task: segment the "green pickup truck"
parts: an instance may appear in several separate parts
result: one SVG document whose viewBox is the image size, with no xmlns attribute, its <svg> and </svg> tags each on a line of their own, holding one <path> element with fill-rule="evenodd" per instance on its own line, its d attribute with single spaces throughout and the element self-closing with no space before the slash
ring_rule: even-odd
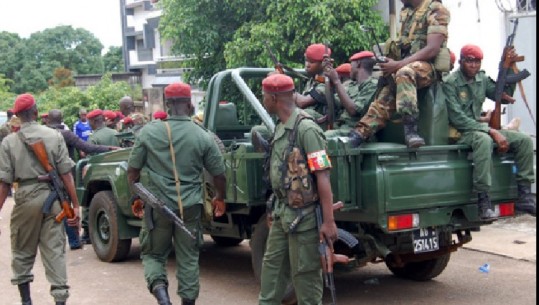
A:
<svg viewBox="0 0 539 305">
<path fill-rule="evenodd" d="M 344 237 L 335 243 L 336 252 L 350 256 L 350 266 L 361 267 L 370 262 L 384 262 L 396 276 L 422 281 L 437 277 L 447 266 L 451 253 L 471 240 L 471 229 L 488 224 L 479 220 L 475 194 L 472 190 L 472 174 L 471 149 L 466 146 L 448 144 L 448 123 L 446 107 L 443 100 L 435 98 L 439 84 L 419 92 L 421 117 L 418 130 L 428 144 L 418 149 L 408 149 L 404 144 L 404 137 L 401 124 L 391 123 L 377 134 L 377 142 L 365 144 L 357 148 L 351 148 L 347 138 L 328 138 L 328 151 L 332 161 L 331 180 L 335 201 L 343 201 L 344 207 L 335 213 L 336 222 Z M 263 154 L 254 151 L 250 138 L 251 128 L 262 123 L 272 129 L 276 124 L 261 105 L 261 80 L 273 69 L 259 68 L 238 68 L 219 72 L 211 79 L 206 95 L 203 125 L 222 141 L 226 166 L 227 187 L 226 200 L 228 208 L 226 216 L 205 222 L 205 231 L 218 245 L 233 246 L 247 239 L 251 241 L 253 270 L 258 278 L 268 232 L 265 220 L 266 204 L 270 191 L 263 179 Z M 132 238 L 137 238 L 142 221 L 133 215 L 126 173 L 130 148 L 94 156 L 77 163 L 76 182 L 77 192 L 81 205 L 89 207 L 89 225 L 92 245 L 98 257 L 105 262 L 122 261 L 129 253 Z M 512 174 L 513 160 L 511 154 L 499 155 L 495 153 L 491 198 L 499 217 L 510 217 L 514 215 L 514 201 L 517 197 L 516 182 Z M 211 181 L 205 181 L 206 186 L 211 186 Z"/>
</svg>

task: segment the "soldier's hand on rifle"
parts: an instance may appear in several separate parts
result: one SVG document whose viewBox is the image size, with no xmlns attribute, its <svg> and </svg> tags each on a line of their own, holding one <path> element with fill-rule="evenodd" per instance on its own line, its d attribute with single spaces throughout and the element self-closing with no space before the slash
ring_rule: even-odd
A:
<svg viewBox="0 0 539 305">
<path fill-rule="evenodd" d="M 215 196 L 212 200 L 212 205 L 213 209 L 214 217 L 219 217 L 224 215 L 226 211 L 226 205 L 223 199 L 219 199 L 216 197 Z"/>
<path fill-rule="evenodd" d="M 401 68 L 401 64 L 400 61 L 396 61 L 390 58 L 386 58 L 386 62 L 384 63 L 379 63 L 380 69 L 383 73 L 385 75 L 392 74 L 396 72 Z"/>
<path fill-rule="evenodd" d="M 512 45 L 507 51 L 505 57 L 505 61 L 508 63 L 515 63 L 519 61 L 519 56 L 516 52 L 515 48 Z"/>
<path fill-rule="evenodd" d="M 509 147 L 509 145 L 507 140 L 499 131 L 492 128 L 489 130 L 489 134 L 497 145 L 498 146 L 497 151 L 500 153 L 504 153 L 508 151 Z"/>
<path fill-rule="evenodd" d="M 513 104 L 516 100 L 505 92 L 503 92 L 501 98 L 506 102 L 510 104 Z"/>
<path fill-rule="evenodd" d="M 492 116 L 493 110 L 487 110 L 486 112 L 482 113 L 481 112 L 481 116 L 478 121 L 481 122 L 488 123 L 490 120 Z"/>
<path fill-rule="evenodd" d="M 320 240 L 325 240 L 332 251 L 333 253 L 333 244 L 337 239 L 338 238 L 337 233 L 337 227 L 334 221 L 326 221 L 324 220 L 320 228 L 319 234 Z"/>
<path fill-rule="evenodd" d="M 132 212 L 134 216 L 139 218 L 142 219 L 144 215 L 144 203 L 140 198 L 136 198 L 138 199 L 133 200 L 132 207 Z"/>
<path fill-rule="evenodd" d="M 329 78 L 332 83 L 335 84 L 341 81 L 337 72 L 333 67 L 332 64 L 327 64 L 329 65 L 324 66 L 324 75 Z"/>
<path fill-rule="evenodd" d="M 74 215 L 74 217 L 70 219 L 67 219 L 67 222 L 68 226 L 75 227 L 79 228 L 80 230 L 80 213 L 78 208 L 74 208 L 76 209 L 73 209 Z"/>
</svg>

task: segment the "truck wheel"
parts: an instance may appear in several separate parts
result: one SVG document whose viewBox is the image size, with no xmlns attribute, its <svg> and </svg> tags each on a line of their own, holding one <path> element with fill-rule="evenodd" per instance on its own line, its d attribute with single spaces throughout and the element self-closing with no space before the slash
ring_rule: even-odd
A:
<svg viewBox="0 0 539 305">
<path fill-rule="evenodd" d="M 99 191 L 93 198 L 90 204 L 89 213 L 89 231 L 93 249 L 100 260 L 106 262 L 112 262 L 121 261 L 125 259 L 129 253 L 131 243 L 131 239 L 120 239 L 117 218 L 117 205 L 113 195 L 112 191 Z"/>
<path fill-rule="evenodd" d="M 231 247 L 239 245 L 243 240 L 244 239 L 219 236 L 210 235 L 213 240 L 218 246 L 227 247 Z"/>
<path fill-rule="evenodd" d="M 252 266 L 255 277 L 260 285 L 261 279 L 261 271 L 263 258 L 266 247 L 266 243 L 269 233 L 269 229 L 266 222 L 266 214 L 263 214 L 260 218 L 255 226 L 254 231 L 250 239 L 251 255 Z M 287 288 L 284 296 L 282 301 L 282 305 L 292 305 L 297 304 L 297 299 L 292 284 L 290 283 Z"/>
<path fill-rule="evenodd" d="M 394 267 L 386 260 L 386 264 L 389 269 L 395 276 L 403 278 L 410 279 L 417 281 L 426 281 L 436 277 L 441 274 L 446 267 L 450 259 L 450 253 L 448 253 L 433 259 L 417 262 L 411 262 L 407 263 L 404 267 Z"/>
</svg>

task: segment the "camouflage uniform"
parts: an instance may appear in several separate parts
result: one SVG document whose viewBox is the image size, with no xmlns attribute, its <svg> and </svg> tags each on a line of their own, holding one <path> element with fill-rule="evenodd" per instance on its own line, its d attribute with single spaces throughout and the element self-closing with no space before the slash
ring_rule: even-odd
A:
<svg viewBox="0 0 539 305">
<path fill-rule="evenodd" d="M 287 192 L 282 180 L 283 176 L 281 165 L 288 160 L 289 156 L 285 156 L 289 143 L 289 136 L 293 131 L 296 120 L 300 114 L 301 110 L 296 108 L 286 123 L 279 123 L 276 127 L 272 145 L 270 165 L 270 175 L 271 185 L 277 198 L 273 213 L 273 220 L 268 238 L 262 266 L 261 279 L 261 289 L 259 297 L 259 305 L 280 305 L 288 282 L 291 278 L 295 289 L 299 304 L 310 304 L 317 305 L 321 304 L 323 289 L 321 266 L 318 252 L 319 234 L 316 224 L 316 217 L 314 212 L 308 213 L 299 223 L 294 232 L 289 232 L 289 226 L 297 216 L 297 210 L 290 207 L 288 203 Z M 298 124 L 295 146 L 303 151 L 305 160 L 309 154 L 324 151 L 326 147 L 326 140 L 323 132 L 317 124 L 310 119 L 304 119 Z M 329 163 L 324 169 L 331 167 Z"/>
<path fill-rule="evenodd" d="M 341 114 L 335 122 L 335 129 L 326 131 L 325 132 L 326 137 L 347 136 L 349 133 L 355 126 L 357 122 L 365 113 L 371 103 L 372 103 L 377 87 L 378 80 L 374 77 L 370 77 L 359 84 L 354 80 L 342 84 L 346 89 L 346 93 L 354 103 L 357 113 L 353 117 L 344 109 L 341 110 Z M 342 104 L 336 94 L 335 96 L 335 100 L 337 104 Z"/>
<path fill-rule="evenodd" d="M 202 196 L 203 192 L 201 177 L 203 169 L 207 170 L 213 177 L 224 173 L 225 169 L 222 155 L 212 135 L 200 126 L 196 124 L 187 116 L 170 116 L 167 120 L 172 131 L 171 137 L 175 151 L 176 169 L 181 180 L 180 191 L 183 207 L 183 220 L 186 226 L 199 239 L 195 242 L 180 229 L 176 228 L 172 222 L 158 212 L 146 213 L 144 217 L 152 217 L 154 228 L 149 231 L 145 221 L 139 236 L 145 278 L 150 291 L 159 284 L 164 284 L 168 287 L 166 268 L 166 261 L 173 246 L 176 256 L 176 276 L 178 280 L 177 294 L 183 299 L 196 300 L 199 294 L 199 248 L 203 242 L 201 221 L 202 213 Z M 129 157 L 128 166 L 137 169 L 141 169 L 141 177 L 140 181 L 147 189 L 165 202 L 170 209 L 178 213 L 178 198 L 170 153 L 168 137 L 165 122 L 158 120 L 154 120 L 142 128 Z"/>
<path fill-rule="evenodd" d="M 12 284 L 17 285 L 33 281 L 32 268 L 39 248 L 45 271 L 46 278 L 51 285 L 50 293 L 57 302 L 65 301 L 69 296 L 69 287 L 67 283 L 67 278 L 65 256 L 65 247 L 66 241 L 63 222 L 55 223 L 55 216 L 61 212 L 60 204 L 56 202 L 52 204 L 51 213 L 44 215 L 42 211 L 43 203 L 50 193 L 49 184 L 37 182 L 37 176 L 46 174 L 45 170 L 31 151 L 25 145 L 17 135 L 17 133 L 12 133 L 3 140 L 0 151 L 0 180 L 8 184 L 19 182 L 19 187 L 14 196 L 15 204 L 11 216 L 10 228 L 11 233 L 12 269 L 13 273 Z M 42 139 L 45 145 L 50 162 L 60 174 L 68 173 L 75 164 L 70 158 L 63 138 L 60 133 L 36 122 L 23 123 L 20 132 L 28 139 Z"/>
<path fill-rule="evenodd" d="M 417 103 L 417 90 L 431 85 L 437 78 L 436 72 L 433 67 L 434 59 L 430 62 L 417 61 L 404 66 L 393 75 L 395 86 L 387 85 L 383 88 L 369 108 L 367 114 L 358 122 L 356 129 L 364 138 L 368 138 L 385 126 L 385 122 L 393 118 L 395 111 L 402 115 L 409 115 L 416 119 L 419 114 Z M 403 58 L 411 55 L 427 46 L 427 34 L 441 34 L 446 37 L 441 47 L 446 47 L 448 34 L 448 26 L 450 18 L 450 14 L 440 1 L 432 0 L 425 0 L 418 9 L 403 7 L 400 14 L 401 30 L 397 44 L 405 51 L 399 55 Z M 421 10 L 423 5 L 428 5 L 423 15 Z M 399 58 L 392 58 L 399 61 Z"/>
<path fill-rule="evenodd" d="M 303 110 L 316 120 L 322 117 L 326 113 L 327 107 L 327 103 L 325 100 L 325 84 L 319 82 L 314 78 L 310 78 L 305 85 L 306 90 L 301 94 L 305 96 L 310 94 L 313 89 L 318 93 L 318 95 L 321 99 L 320 101 L 313 97 L 316 101 L 316 104 L 308 107 Z"/>
<path fill-rule="evenodd" d="M 495 82 L 486 75 L 484 71 L 480 71 L 475 77 L 474 82 L 468 83 L 459 69 L 448 76 L 444 85 L 444 92 L 447 98 L 447 104 L 450 124 L 461 133 L 461 137 L 457 140 L 458 144 L 471 145 L 473 152 L 473 182 L 476 192 L 488 192 L 492 182 L 491 174 L 492 162 L 493 140 L 488 133 L 490 128 L 487 123 L 478 122 L 485 97 L 494 100 Z M 516 181 L 535 182 L 533 164 L 533 144 L 530 137 L 519 132 L 510 130 L 498 130 L 509 142 L 509 151 L 515 153 L 515 162 L 517 166 Z M 514 84 L 510 87 L 506 88 L 506 92 L 511 96 L 514 91 Z"/>
</svg>

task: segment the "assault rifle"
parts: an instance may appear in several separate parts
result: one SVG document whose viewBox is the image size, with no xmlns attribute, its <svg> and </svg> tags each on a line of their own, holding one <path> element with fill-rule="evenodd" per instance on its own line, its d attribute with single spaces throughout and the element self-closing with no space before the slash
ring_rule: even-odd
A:
<svg viewBox="0 0 539 305">
<path fill-rule="evenodd" d="M 24 141 L 35 155 L 39 162 L 43 167 L 47 173 L 46 175 L 37 177 L 39 182 L 50 182 L 51 192 L 45 201 L 42 210 L 44 214 L 48 214 L 51 212 L 52 204 L 58 199 L 63 210 L 55 217 L 55 221 L 59 223 L 65 218 L 70 219 L 74 217 L 75 213 L 72 207 L 68 196 L 65 191 L 64 185 L 60 178 L 56 169 L 50 164 L 45 146 L 43 140 L 40 139 L 36 141 L 31 142 L 24 140 Z"/>
<path fill-rule="evenodd" d="M 190 237 L 194 240 L 196 240 L 196 238 L 186 227 L 182 219 L 175 214 L 165 203 L 153 195 L 149 190 L 144 187 L 141 183 L 138 182 L 133 184 L 132 189 L 136 195 L 138 195 L 143 202 L 148 205 L 157 210 L 164 216 L 173 222 L 177 227 L 183 231 Z M 146 215 L 146 219 L 149 219 L 150 215 Z"/>
<path fill-rule="evenodd" d="M 382 55 L 385 54 L 384 53 L 379 43 L 379 41 L 373 27 L 366 26 L 361 24 L 360 28 L 362 31 L 370 33 L 376 45 L 378 52 L 374 52 L 374 56 L 377 63 L 386 63 L 387 61 L 386 57 Z M 390 85 L 391 88 L 394 88 L 395 82 L 393 76 L 390 74 L 386 75 L 382 75 L 378 80 L 377 89 L 375 95 L 376 97 L 379 93 L 385 86 Z M 384 47 L 387 48 L 387 46 Z"/>
<path fill-rule="evenodd" d="M 514 48 L 514 41 L 518 24 L 518 18 L 512 21 L 514 24 L 513 31 L 508 37 L 504 48 L 499 66 L 498 75 L 496 80 L 495 93 L 495 108 L 490 119 L 489 124 L 490 127 L 497 130 L 501 129 L 501 103 L 504 89 L 507 84 L 514 84 L 530 76 L 530 73 L 525 69 L 519 72 L 516 66 L 516 62 L 524 61 L 524 56 L 519 56 L 514 60 L 511 59 L 509 55 L 510 51 Z M 509 76 L 507 74 L 510 68 L 517 73 Z M 525 101 L 529 111 L 531 111 L 526 101 Z"/>
<path fill-rule="evenodd" d="M 285 70 L 291 74 L 302 79 L 306 80 L 310 79 L 306 76 L 296 71 L 292 68 L 283 64 L 277 60 L 276 56 L 275 56 L 270 47 L 268 41 L 265 41 L 266 48 L 268 52 L 276 70 L 277 71 L 281 74 L 285 74 Z"/>
</svg>

